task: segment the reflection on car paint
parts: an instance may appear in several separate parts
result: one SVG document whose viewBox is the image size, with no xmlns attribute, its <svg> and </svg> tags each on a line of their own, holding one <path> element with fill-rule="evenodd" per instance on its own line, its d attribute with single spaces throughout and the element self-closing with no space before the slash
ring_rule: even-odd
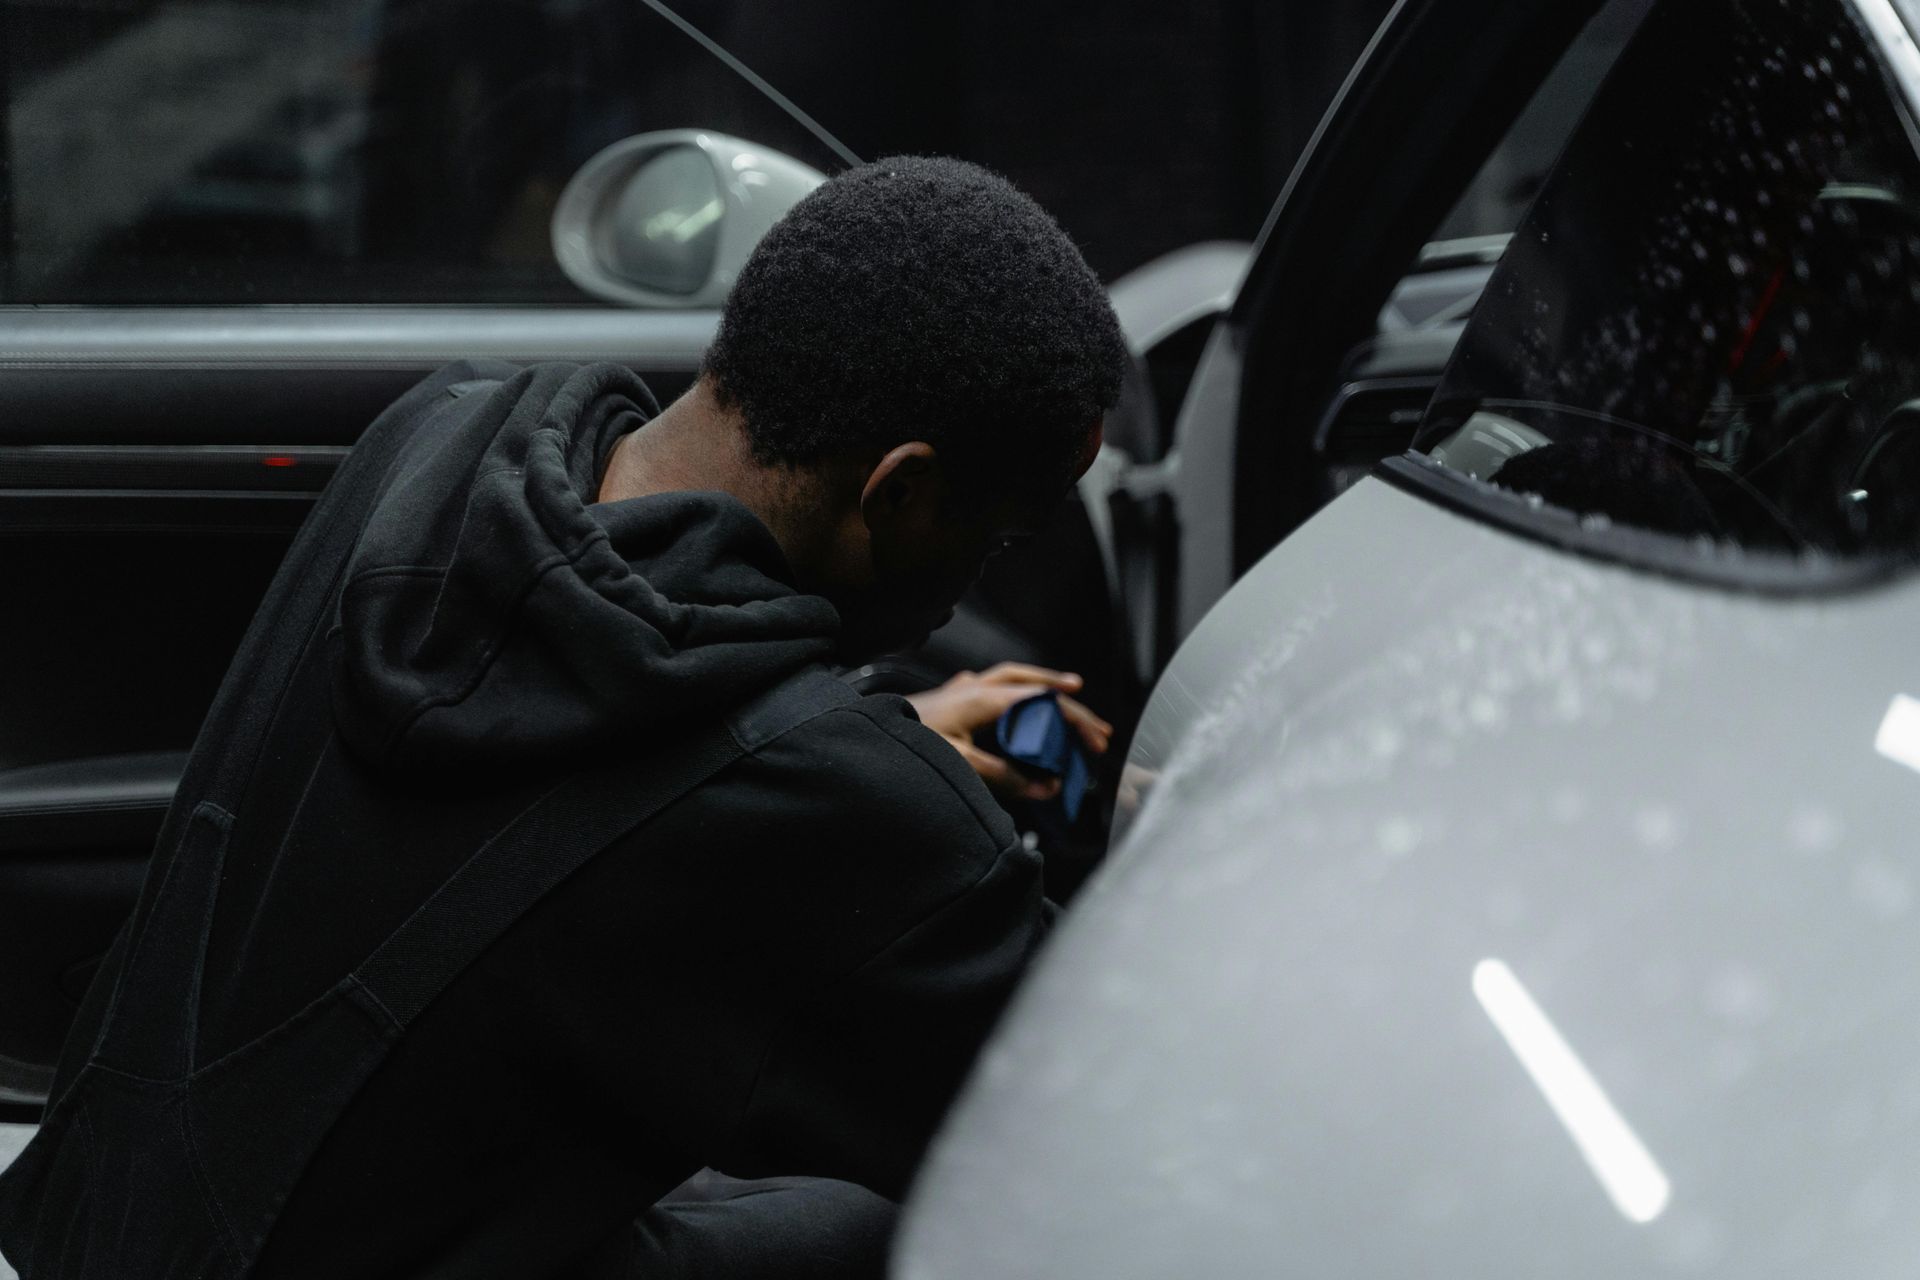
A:
<svg viewBox="0 0 1920 1280">
<path fill-rule="evenodd" d="M 1481 960 L 1472 973 L 1472 987 L 1476 998 L 1551 1107 L 1619 1212 L 1632 1223 L 1646 1224 L 1661 1216 L 1671 1199 L 1670 1180 L 1585 1065 L 1510 968 L 1500 958 Z"/>
<path fill-rule="evenodd" d="M 1875 738 L 1875 749 L 1886 758 L 1920 772 L 1920 701 L 1906 694 L 1899 694 L 1894 697 L 1881 722 Z"/>
</svg>

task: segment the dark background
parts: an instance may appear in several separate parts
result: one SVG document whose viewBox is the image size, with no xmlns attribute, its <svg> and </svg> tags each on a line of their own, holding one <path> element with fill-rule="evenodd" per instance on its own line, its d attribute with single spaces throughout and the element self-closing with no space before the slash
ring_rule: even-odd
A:
<svg viewBox="0 0 1920 1280">
<path fill-rule="evenodd" d="M 0 0 L 0 70 L 10 119 L 0 173 L 0 235 L 8 245 L 0 302 L 582 301 L 551 264 L 546 221 L 566 177 L 598 148 L 637 131 L 695 126 L 737 134 L 832 172 L 840 161 L 802 128 L 638 0 L 107 0 Z M 956 154 L 1000 170 L 1054 211 L 1106 279 L 1194 240 L 1253 237 L 1317 119 L 1386 9 L 1388 0 L 1195 0 L 1118 4 L 1071 0 L 964 0 L 950 5 L 873 0 L 680 0 L 677 8 L 867 158 L 902 152 Z"/>
<path fill-rule="evenodd" d="M 1177 3 L 1104 4 L 1090 1 L 983 0 L 947 5 L 848 0 L 808 6 L 815 20 L 798 31 L 780 32 L 750 12 L 756 6 L 707 2 L 725 43 L 775 84 L 808 84 L 807 97 L 796 99 L 864 156 L 923 149 L 964 156 L 1006 173 L 1061 217 L 1098 271 L 1110 278 L 1180 245 L 1210 238 L 1252 238 L 1326 105 L 1387 8 L 1386 0 L 1187 0 Z M 811 69 L 831 66 L 839 73 L 823 78 Z"/>
</svg>

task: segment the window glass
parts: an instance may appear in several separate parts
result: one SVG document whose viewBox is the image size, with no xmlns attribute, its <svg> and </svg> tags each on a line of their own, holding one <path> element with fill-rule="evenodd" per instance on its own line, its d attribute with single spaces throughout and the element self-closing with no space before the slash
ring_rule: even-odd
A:
<svg viewBox="0 0 1920 1280">
<path fill-rule="evenodd" d="M 1666 0 L 1647 20 L 1523 223 L 1469 325 L 1418 440 L 1436 461 L 1538 504 L 1657 532 L 1770 550 L 1848 555 L 1920 547 L 1920 172 L 1911 125 L 1869 41 L 1840 0 Z"/>
<path fill-rule="evenodd" d="M 0 247 L 0 303 L 585 301 L 555 266 L 547 224 L 559 192 L 581 163 L 606 144 L 645 130 L 696 127 L 737 134 L 831 173 L 834 155 L 748 85 L 641 3 L 573 0 L 0 0 Z"/>
<path fill-rule="evenodd" d="M 1432 238 L 1436 241 L 1456 241 L 1508 234 L 1517 226 L 1608 71 L 1655 0 L 1608 0 L 1591 20 L 1537 92 Z"/>
</svg>

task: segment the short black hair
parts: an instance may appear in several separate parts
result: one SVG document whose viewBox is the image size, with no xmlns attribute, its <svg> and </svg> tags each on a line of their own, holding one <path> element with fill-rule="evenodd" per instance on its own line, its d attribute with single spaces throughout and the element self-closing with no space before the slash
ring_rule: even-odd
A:
<svg viewBox="0 0 1920 1280">
<path fill-rule="evenodd" d="M 754 454 L 765 463 L 804 464 L 859 449 L 924 439 L 970 485 L 995 474 L 1006 488 L 1063 491 L 1099 417 L 1116 403 L 1130 356 L 1105 290 L 1070 239 L 1044 210 L 1003 178 L 971 163 L 948 158 L 893 157 L 848 170 L 807 195 L 763 238 L 733 286 L 703 367 L 724 403 L 741 411 Z"/>
</svg>

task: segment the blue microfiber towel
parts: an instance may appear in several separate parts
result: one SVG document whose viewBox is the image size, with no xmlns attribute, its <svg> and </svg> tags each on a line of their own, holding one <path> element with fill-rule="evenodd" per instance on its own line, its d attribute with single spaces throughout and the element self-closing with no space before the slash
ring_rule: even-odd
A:
<svg viewBox="0 0 1920 1280">
<path fill-rule="evenodd" d="M 1054 693 L 1047 692 L 1016 704 L 1002 716 L 995 729 L 1001 754 L 1028 771 L 1060 778 L 1063 784 L 1056 800 L 1068 823 L 1076 821 L 1093 776 L 1078 735 L 1064 717 Z"/>
</svg>

